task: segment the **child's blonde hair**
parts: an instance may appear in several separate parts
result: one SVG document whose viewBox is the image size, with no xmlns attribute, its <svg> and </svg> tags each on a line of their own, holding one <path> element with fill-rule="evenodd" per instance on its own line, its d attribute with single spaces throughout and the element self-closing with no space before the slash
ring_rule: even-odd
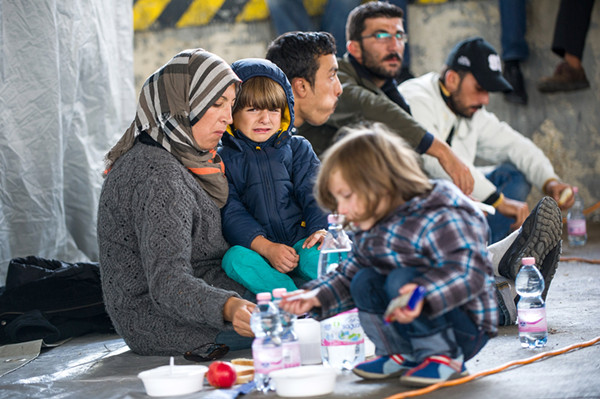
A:
<svg viewBox="0 0 600 399">
<path fill-rule="evenodd" d="M 420 166 L 418 154 L 400 137 L 392 133 L 381 122 L 356 127 L 342 128 L 338 134 L 344 136 L 325 152 L 315 187 L 315 195 L 319 204 L 326 209 L 333 211 L 337 209 L 336 200 L 329 191 L 330 179 L 334 172 L 339 171 L 341 176 L 351 189 L 365 203 L 365 213 L 359 216 L 360 221 L 373 217 L 378 220 L 391 213 L 396 207 L 418 195 L 424 194 L 432 189 L 432 184 Z M 390 200 L 386 208 L 377 210 L 381 200 L 387 196 Z"/>
<path fill-rule="evenodd" d="M 287 107 L 287 100 L 285 92 L 281 85 L 276 82 L 272 79 L 264 76 L 255 76 L 242 83 L 241 89 L 237 96 L 235 105 L 233 111 L 235 113 L 246 107 L 252 107 L 259 110 L 266 109 L 279 109 L 283 112 Z"/>
</svg>

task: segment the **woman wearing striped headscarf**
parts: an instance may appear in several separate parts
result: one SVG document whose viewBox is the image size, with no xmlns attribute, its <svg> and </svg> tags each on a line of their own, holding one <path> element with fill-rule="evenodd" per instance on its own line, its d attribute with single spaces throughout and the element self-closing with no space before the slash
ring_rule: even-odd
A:
<svg viewBox="0 0 600 399">
<path fill-rule="evenodd" d="M 106 156 L 106 176 L 99 202 L 98 221 L 98 238 L 100 250 L 100 266 L 105 305 L 116 330 L 134 352 L 147 355 L 179 355 L 188 352 L 197 358 L 208 360 L 224 356 L 232 342 L 248 344 L 252 335 L 249 322 L 254 304 L 241 298 L 244 288 L 226 276 L 221 267 L 221 259 L 229 247 L 222 234 L 220 212 L 227 199 L 228 189 L 223 164 L 215 149 L 228 124 L 232 123 L 231 111 L 240 81 L 223 59 L 201 49 L 182 51 L 147 79 L 141 92 L 135 118 L 128 130 Z"/>
</svg>

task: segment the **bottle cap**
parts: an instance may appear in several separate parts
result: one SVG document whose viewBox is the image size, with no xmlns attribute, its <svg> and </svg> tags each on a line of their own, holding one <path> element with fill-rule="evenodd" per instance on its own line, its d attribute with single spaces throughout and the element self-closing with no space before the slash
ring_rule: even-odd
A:
<svg viewBox="0 0 600 399">
<path fill-rule="evenodd" d="M 283 296 L 283 294 L 287 293 L 287 289 L 285 288 L 277 288 L 272 291 L 273 293 L 273 297 L 276 298 L 282 298 Z"/>
<path fill-rule="evenodd" d="M 573 190 L 574 193 L 578 193 L 578 187 L 577 186 L 573 186 L 572 190 Z"/>
<path fill-rule="evenodd" d="M 256 295 L 257 301 L 269 301 L 271 298 L 271 293 L 269 292 L 260 292 L 262 293 L 257 293 L 257 297 Z"/>
<path fill-rule="evenodd" d="M 533 257 L 526 257 L 522 258 L 522 265 L 535 265 L 535 258 Z"/>
</svg>

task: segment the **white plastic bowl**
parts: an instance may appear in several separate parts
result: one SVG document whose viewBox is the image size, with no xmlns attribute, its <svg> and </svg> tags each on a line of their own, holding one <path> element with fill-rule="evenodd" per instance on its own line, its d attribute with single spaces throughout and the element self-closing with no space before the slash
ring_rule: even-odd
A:
<svg viewBox="0 0 600 399">
<path fill-rule="evenodd" d="M 270 376 L 274 382 L 277 395 L 284 397 L 304 397 L 324 395 L 332 393 L 335 387 L 337 372 L 335 369 L 319 365 L 310 365 L 284 369 L 271 372 Z"/>
<path fill-rule="evenodd" d="M 149 396 L 171 396 L 188 394 L 202 390 L 204 380 L 204 376 L 208 369 L 208 367 L 201 365 L 193 365 L 183 366 L 167 365 L 144 371 L 139 373 L 138 376 L 143 382 L 146 391 Z"/>
</svg>

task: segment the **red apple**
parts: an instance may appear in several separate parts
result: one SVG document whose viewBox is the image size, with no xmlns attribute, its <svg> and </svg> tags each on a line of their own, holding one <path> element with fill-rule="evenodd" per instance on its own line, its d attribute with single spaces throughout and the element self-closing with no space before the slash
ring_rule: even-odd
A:
<svg viewBox="0 0 600 399">
<path fill-rule="evenodd" d="M 236 381 L 237 375 L 236 371 L 232 363 L 221 361 L 215 361 L 210 364 L 206 377 L 208 381 L 211 386 L 218 388 L 229 388 L 233 386 Z"/>
</svg>

